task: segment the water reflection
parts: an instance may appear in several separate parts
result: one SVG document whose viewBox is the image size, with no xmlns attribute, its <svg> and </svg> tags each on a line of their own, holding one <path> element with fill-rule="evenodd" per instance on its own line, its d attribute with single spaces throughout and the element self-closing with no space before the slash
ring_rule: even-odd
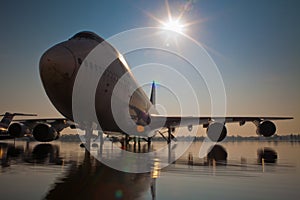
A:
<svg viewBox="0 0 300 200">
<path fill-rule="evenodd" d="M 227 163 L 227 158 L 228 154 L 226 150 L 223 146 L 219 145 L 215 145 L 207 155 L 207 165 L 226 165 Z"/>
<path fill-rule="evenodd" d="M 46 163 L 58 165 L 62 165 L 63 162 L 61 157 L 59 156 L 60 150 L 59 152 L 59 148 L 57 145 L 47 144 L 37 144 L 33 149 L 33 150 L 29 156 L 25 157 L 25 162 L 32 163 L 37 163 L 39 164 Z"/>
<path fill-rule="evenodd" d="M 194 152 L 188 152 L 188 154 L 183 155 L 181 158 L 176 161 L 176 164 L 179 164 L 193 166 L 222 166 L 227 165 L 227 160 L 228 154 L 225 148 L 221 145 L 216 145 L 211 148 L 204 160 L 199 158 Z"/>
<path fill-rule="evenodd" d="M 160 164 L 160 160 L 154 160 L 154 164 L 151 173 L 139 173 L 135 174 L 118 171 L 103 164 L 93 157 L 89 152 L 84 149 L 80 148 L 78 144 L 71 145 L 67 143 L 61 143 L 61 145 L 51 144 L 24 143 L 15 145 L 11 143 L 0 143 L 0 161 L 3 168 L 9 169 L 9 166 L 18 165 L 37 165 L 42 166 L 57 172 L 58 168 L 55 168 L 56 165 L 63 165 L 62 170 L 57 178 L 51 183 L 47 192 L 41 195 L 46 199 L 147 199 L 156 199 L 156 191 L 156 183 L 160 176 L 164 176 L 165 172 L 175 172 L 170 176 L 178 176 L 178 174 L 193 174 L 193 177 L 198 176 L 225 176 L 252 177 L 254 173 L 262 170 L 268 172 L 273 170 L 274 165 L 264 167 L 266 163 L 277 163 L 277 152 L 269 147 L 259 148 L 254 148 L 254 154 L 250 155 L 243 156 L 246 160 L 243 164 L 238 157 L 234 160 L 228 156 L 234 154 L 234 151 L 228 152 L 225 145 L 215 145 L 203 160 L 197 156 L 198 148 L 190 148 L 176 163 L 165 169 L 161 172 L 159 169 Z M 128 145 L 128 151 L 139 152 L 146 152 L 153 149 L 142 145 L 136 148 L 134 146 Z M 92 151 L 101 151 L 100 144 L 92 146 Z M 274 166 L 278 168 L 287 166 L 277 165 Z M 201 145 L 201 143 L 196 143 L 193 145 Z M 227 148 L 230 149 L 228 143 Z M 6 172 L 6 169 L 1 172 Z M 257 149 L 257 156 L 255 153 Z"/>
<path fill-rule="evenodd" d="M 262 165 L 266 163 L 269 163 L 273 164 L 277 162 L 277 153 L 274 149 L 267 147 L 262 148 L 264 149 L 259 149 L 257 155 L 258 153 L 258 164 L 262 164 Z"/>
<path fill-rule="evenodd" d="M 91 155 L 89 151 L 85 150 L 84 155 L 82 159 L 73 159 L 64 163 L 68 166 L 63 176 L 56 180 L 52 187 L 46 195 L 44 199 L 70 199 L 68 198 L 77 199 L 140 199 L 146 195 L 150 195 L 154 200 L 156 195 L 156 180 L 159 176 L 159 161 L 154 161 L 154 166 L 151 173 L 143 173 L 131 174 L 115 170 L 101 163 Z M 17 145 L 9 143 L 0 143 L 0 162 L 3 167 L 9 167 L 11 161 L 19 161 L 13 163 L 14 165 L 23 163 L 32 164 L 63 165 L 63 159 L 60 155 L 60 149 L 58 145 L 53 145 L 48 143 L 42 144 L 38 144 L 32 147 L 29 143 L 22 145 Z M 141 148 L 141 152 L 145 152 L 145 148 Z"/>
<path fill-rule="evenodd" d="M 150 173 L 138 174 L 131 174 L 115 170 L 101 163 L 92 156 L 87 150 L 85 153 L 83 162 L 78 165 L 74 164 L 62 178 L 55 183 L 46 196 L 45 199 L 119 199 L 139 199 L 144 196 L 150 190 L 154 199 L 155 195 L 154 186 L 155 182 L 152 178 Z"/>
<path fill-rule="evenodd" d="M 24 151 L 22 146 L 16 146 L 12 144 L 6 143 L 0 143 L 0 158 L 1 166 L 4 167 L 9 167 L 11 159 L 15 159 L 22 155 Z"/>
<path fill-rule="evenodd" d="M 11 162 L 12 161 L 16 161 L 28 163 L 41 164 L 49 164 L 62 165 L 63 162 L 61 157 L 59 155 L 59 146 L 50 144 L 39 144 L 33 147 L 33 150 L 30 146 L 28 141 L 25 146 L 8 143 L 0 143 L 0 158 L 1 166 L 4 167 L 9 167 Z"/>
<path fill-rule="evenodd" d="M 49 164 L 62 165 L 65 159 L 60 156 L 60 149 L 58 145 L 51 144 L 47 143 L 43 144 L 38 144 L 32 147 L 29 142 L 26 142 L 25 145 L 18 145 L 11 143 L 0 142 L 0 162 L 2 167 L 9 167 L 12 160 L 17 160 L 22 162 L 40 164 Z M 205 158 L 201 161 L 194 152 L 188 152 L 175 162 L 175 163 L 179 164 L 190 165 L 211 166 L 216 165 L 227 165 L 228 152 L 224 146 L 220 145 L 215 145 L 210 151 Z M 269 147 L 264 147 L 257 150 L 257 164 L 261 165 L 266 164 L 276 164 L 278 156 L 276 151 Z M 153 151 L 153 148 L 150 148 L 146 145 L 142 145 L 142 147 L 136 148 L 132 145 L 128 145 L 126 150 L 129 151 L 139 153 L 144 153 L 149 151 Z M 241 160 L 241 164 L 246 164 L 246 158 L 242 157 Z M 159 160 L 157 160 L 153 162 L 159 169 Z M 93 147 L 97 149 L 101 152 L 101 149 L 97 146 Z"/>
</svg>

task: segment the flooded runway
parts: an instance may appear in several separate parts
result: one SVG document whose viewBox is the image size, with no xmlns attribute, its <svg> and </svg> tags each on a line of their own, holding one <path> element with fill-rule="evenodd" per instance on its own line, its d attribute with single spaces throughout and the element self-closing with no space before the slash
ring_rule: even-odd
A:
<svg viewBox="0 0 300 200">
<path fill-rule="evenodd" d="M 294 142 L 260 142 L 256 141 L 238 142 L 224 142 L 214 147 L 205 158 L 199 159 L 198 154 L 202 142 L 194 142 L 190 147 L 177 161 L 165 168 L 147 173 L 131 173 L 121 172 L 104 165 L 92 156 L 93 150 L 97 152 L 98 146 L 94 145 L 91 153 L 80 147 L 79 143 L 65 142 L 42 143 L 17 141 L 14 145 L 13 141 L 0 141 L 0 189 L 1 199 L 125 199 L 281 199 L 285 198 L 298 199 L 300 193 L 299 189 L 300 181 L 300 158 L 298 154 L 300 149 L 300 143 Z M 154 149 L 166 143 L 155 141 L 150 148 Z M 111 144 L 107 143 L 103 151 L 108 151 Z M 143 142 L 139 150 L 148 149 Z"/>
</svg>

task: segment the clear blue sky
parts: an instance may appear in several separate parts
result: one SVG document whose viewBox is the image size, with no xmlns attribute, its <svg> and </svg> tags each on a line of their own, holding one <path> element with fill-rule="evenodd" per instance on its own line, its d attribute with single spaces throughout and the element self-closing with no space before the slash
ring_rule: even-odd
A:
<svg viewBox="0 0 300 200">
<path fill-rule="evenodd" d="M 300 79 L 300 2 L 296 0 L 247 0 L 229 0 L 225 1 L 209 0 L 198 1 L 193 0 L 188 12 L 186 12 L 184 17 L 186 21 L 203 21 L 190 26 L 186 33 L 204 44 L 219 68 L 222 74 L 226 89 L 228 106 L 227 110 L 229 115 L 247 116 L 264 115 L 295 116 L 295 121 L 277 123 L 279 132 L 283 134 L 294 133 L 299 133 L 300 125 L 300 95 L 299 91 Z M 91 30 L 105 38 L 126 30 L 140 27 L 155 26 L 159 24 L 145 13 L 150 13 L 160 19 L 165 19 L 167 15 L 164 1 L 133 0 L 115 1 L 39 1 L 1 1 L 0 14 L 1 35 L 0 56 L 0 80 L 1 98 L 0 111 L 33 112 L 43 117 L 54 117 L 59 115 L 48 99 L 42 87 L 39 75 L 38 66 L 40 57 L 47 48 L 70 37 L 77 32 L 83 30 Z M 169 1 L 170 7 L 174 17 L 187 1 Z M 251 124 L 251 133 L 256 132 Z"/>
</svg>

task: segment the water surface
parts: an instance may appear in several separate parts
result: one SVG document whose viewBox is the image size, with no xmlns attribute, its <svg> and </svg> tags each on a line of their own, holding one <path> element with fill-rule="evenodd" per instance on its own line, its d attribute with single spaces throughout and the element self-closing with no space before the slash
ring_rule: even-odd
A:
<svg viewBox="0 0 300 200">
<path fill-rule="evenodd" d="M 194 142 L 190 148 L 173 164 L 161 170 L 155 170 L 150 173 L 131 174 L 115 170 L 101 163 L 76 143 L 66 142 L 43 143 L 18 141 L 14 145 L 13 141 L 0 141 L 0 189 L 1 199 L 113 199 L 273 199 L 298 199 L 300 195 L 299 187 L 300 183 L 300 143 L 294 142 L 259 142 L 255 141 L 243 142 L 224 142 L 216 147 L 202 160 L 197 156 L 202 142 Z M 154 148 L 165 144 L 161 142 L 154 142 L 150 148 Z M 146 144 L 142 143 L 139 150 L 146 150 Z M 98 146 L 94 146 L 92 150 L 97 150 Z"/>
</svg>

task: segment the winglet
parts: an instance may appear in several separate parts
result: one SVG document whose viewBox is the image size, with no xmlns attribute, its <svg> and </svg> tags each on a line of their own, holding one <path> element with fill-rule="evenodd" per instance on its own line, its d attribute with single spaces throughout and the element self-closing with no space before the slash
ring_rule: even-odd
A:
<svg viewBox="0 0 300 200">
<path fill-rule="evenodd" d="M 155 107 L 156 101 L 156 88 L 155 81 L 153 81 L 152 84 L 151 93 L 150 97 L 150 101 Z"/>
</svg>

